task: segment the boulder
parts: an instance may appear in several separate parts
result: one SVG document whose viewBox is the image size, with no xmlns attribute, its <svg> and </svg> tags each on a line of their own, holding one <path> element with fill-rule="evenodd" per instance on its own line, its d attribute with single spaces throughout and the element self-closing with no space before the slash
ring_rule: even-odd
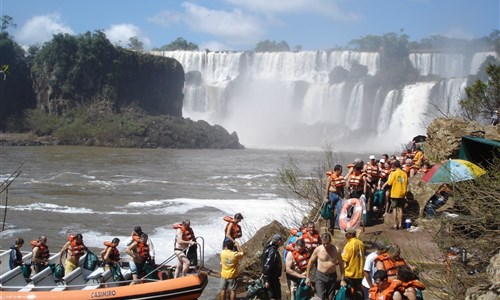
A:
<svg viewBox="0 0 500 300">
<path fill-rule="evenodd" d="M 500 289 L 500 253 L 499 251 L 496 255 L 491 258 L 490 263 L 487 268 L 486 271 L 488 275 L 489 281 L 490 279 L 491 284 L 498 286 Z"/>
<path fill-rule="evenodd" d="M 261 259 L 265 244 L 270 241 L 273 235 L 277 233 L 281 235 L 285 239 L 287 239 L 289 235 L 289 230 L 276 220 L 274 220 L 269 224 L 259 229 L 243 246 L 245 255 L 240 264 L 240 276 L 256 279 L 260 277 L 262 273 Z M 280 249 L 280 254 L 282 254 L 282 249 Z"/>
<path fill-rule="evenodd" d="M 476 122 L 468 121 L 456 118 L 437 118 L 430 123 L 427 129 L 427 139 L 423 146 L 426 158 L 433 164 L 438 163 L 449 158 L 457 158 L 458 156 L 462 136 L 467 135 L 475 136 L 495 140 L 500 140 L 500 126 L 482 125 Z"/>
</svg>

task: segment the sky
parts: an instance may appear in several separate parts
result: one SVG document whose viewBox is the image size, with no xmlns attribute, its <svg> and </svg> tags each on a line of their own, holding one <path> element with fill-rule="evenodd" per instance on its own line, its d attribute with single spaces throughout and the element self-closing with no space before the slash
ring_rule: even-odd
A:
<svg viewBox="0 0 500 300">
<path fill-rule="evenodd" d="M 59 33 L 79 34 L 102 30 L 112 43 L 127 47 L 130 37 L 136 37 L 143 43 L 145 50 L 167 45 L 179 37 L 198 45 L 200 49 L 219 50 L 252 50 L 260 40 L 286 41 L 292 50 L 298 47 L 304 50 L 326 50 L 334 47 L 345 46 L 352 40 L 368 35 L 381 35 L 392 32 L 407 34 L 412 42 L 435 35 L 440 35 L 455 38 L 473 39 L 489 35 L 494 30 L 500 29 L 500 0 L 281 0 L 191 0 L 187 1 L 161 0 L 0 0 L 0 14 L 12 17 L 16 27 L 6 30 L 22 46 L 39 45 L 52 39 L 52 35 Z"/>
</svg>

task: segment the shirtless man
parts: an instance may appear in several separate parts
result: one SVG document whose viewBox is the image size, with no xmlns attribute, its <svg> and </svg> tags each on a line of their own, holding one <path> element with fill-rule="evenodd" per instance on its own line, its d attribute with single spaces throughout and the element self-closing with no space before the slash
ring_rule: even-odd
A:
<svg viewBox="0 0 500 300">
<path fill-rule="evenodd" d="M 59 262 L 61 264 L 63 255 L 66 254 L 65 269 L 65 274 L 69 274 L 79 266 L 79 259 L 84 255 L 87 248 L 83 242 L 83 238 L 82 234 L 78 233 L 77 235 L 69 235 L 68 240 L 60 251 Z"/>
<path fill-rule="evenodd" d="M 317 261 L 316 284 L 316 292 L 319 298 L 323 299 L 333 299 L 335 294 L 335 287 L 337 280 L 337 266 L 339 267 L 341 279 L 341 287 L 346 285 L 344 278 L 344 265 L 339 251 L 337 247 L 331 243 L 331 236 L 328 232 L 321 235 L 321 242 L 322 244 L 315 249 L 308 263 L 306 274 L 306 284 L 310 286 L 311 285 L 310 276 L 312 267 Z"/>
<path fill-rule="evenodd" d="M 174 278 L 182 276 L 186 276 L 190 266 L 190 261 L 187 256 L 188 248 L 196 244 L 195 236 L 193 230 L 190 226 L 190 220 L 187 219 L 182 222 L 180 227 L 176 229 L 176 233 L 175 244 L 174 252 L 178 259 L 178 263 L 174 274 Z"/>
</svg>

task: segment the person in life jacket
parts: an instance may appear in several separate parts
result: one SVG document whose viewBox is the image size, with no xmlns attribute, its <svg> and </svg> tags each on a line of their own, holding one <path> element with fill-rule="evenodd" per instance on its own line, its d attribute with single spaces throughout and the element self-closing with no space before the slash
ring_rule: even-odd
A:
<svg viewBox="0 0 500 300">
<path fill-rule="evenodd" d="M 126 252 L 132 259 L 129 264 L 132 275 L 132 279 L 131 285 L 136 284 L 140 282 L 139 278 L 144 277 L 144 266 L 147 261 L 151 258 L 149 250 L 148 241 L 148 234 L 142 233 L 139 237 L 139 239 L 134 241 L 131 245 L 127 247 Z"/>
<path fill-rule="evenodd" d="M 71 234 L 67 237 L 68 241 L 65 244 L 60 251 L 59 262 L 61 265 L 62 261 L 63 255 L 66 255 L 65 268 L 65 275 L 70 273 L 79 266 L 79 260 L 88 250 L 84 243 L 82 234 L 78 233 L 76 234 Z"/>
<path fill-rule="evenodd" d="M 105 268 L 109 268 L 113 266 L 117 266 L 120 260 L 120 252 L 117 248 L 120 242 L 120 238 L 113 238 L 111 242 L 107 241 L 103 242 L 106 247 L 101 253 L 101 256 L 105 264 Z"/>
<path fill-rule="evenodd" d="M 313 221 L 309 221 L 306 228 L 302 231 L 302 235 L 297 241 L 301 239 L 305 242 L 305 246 L 311 255 L 312 254 L 314 250 L 320 243 L 320 237 L 319 233 L 320 232 L 315 229 L 315 224 Z"/>
<path fill-rule="evenodd" d="M 373 277 L 374 281 L 374 285 L 369 289 L 368 294 L 368 299 L 373 300 L 385 300 L 402 299 L 395 296 L 393 299 L 393 296 L 396 291 L 397 283 L 390 283 L 388 280 L 387 272 L 383 270 L 377 270 Z"/>
<path fill-rule="evenodd" d="M 179 275 L 186 276 L 189 269 L 190 261 L 187 256 L 187 252 L 189 247 L 196 245 L 195 235 L 193 230 L 190 226 L 190 220 L 186 219 L 180 224 L 176 224 L 173 226 L 176 231 L 175 245 L 174 252 L 178 259 L 177 267 L 175 271 L 174 278 L 181 276 Z"/>
<path fill-rule="evenodd" d="M 295 300 L 295 293 L 297 289 L 299 280 L 301 279 L 305 279 L 306 277 L 307 266 L 310 258 L 310 254 L 305 246 L 305 242 L 302 240 L 296 240 L 294 251 L 289 251 L 286 256 L 285 270 L 287 279 L 287 283 L 290 289 L 291 295 L 291 300 Z"/>
<path fill-rule="evenodd" d="M 367 184 L 367 176 L 366 174 L 362 172 L 363 167 L 362 163 L 357 163 L 359 164 L 354 165 L 353 171 L 347 178 L 347 185 L 345 185 L 349 188 L 350 192 L 350 198 L 361 198 L 361 194 L 362 195 L 366 194 Z"/>
<path fill-rule="evenodd" d="M 380 255 L 375 258 L 375 265 L 378 270 L 382 270 L 386 271 L 388 276 L 388 280 L 391 281 L 397 278 L 397 267 L 399 267 L 407 264 L 405 260 L 400 256 L 400 250 L 399 246 L 395 245 L 391 245 L 386 253 Z"/>
<path fill-rule="evenodd" d="M 390 186 L 384 185 L 387 181 L 389 176 L 393 170 L 391 167 L 391 164 L 389 160 L 381 159 L 381 164 L 382 166 L 380 170 L 380 176 L 378 184 L 378 188 L 382 190 L 384 190 L 384 204 L 385 202 L 384 216 L 389 213 L 390 205 L 389 207 L 390 201 Z"/>
<path fill-rule="evenodd" d="M 370 161 L 366 163 L 366 164 L 363 169 L 363 173 L 367 174 L 366 181 L 367 187 L 366 191 L 369 192 L 368 198 L 367 201 L 368 201 L 367 206 L 368 211 L 370 211 L 372 207 L 373 203 L 373 197 L 376 190 L 377 186 L 380 176 L 380 169 L 378 164 L 374 155 L 370 155 L 369 157 Z"/>
<path fill-rule="evenodd" d="M 44 269 L 48 266 L 50 254 L 49 249 L 47 245 L 47 237 L 42 235 L 36 240 L 31 241 L 32 251 L 31 266 L 32 270 L 32 274 L 36 274 Z"/>
<path fill-rule="evenodd" d="M 332 235 L 335 227 L 339 228 L 339 216 L 342 209 L 344 194 L 344 189 L 346 185 L 345 179 L 342 175 L 342 165 L 335 165 L 333 171 L 327 172 L 327 178 L 325 190 L 325 203 L 329 202 L 333 211 L 330 217 L 330 223 L 329 230 Z"/>
<path fill-rule="evenodd" d="M 131 245 L 134 241 L 138 241 L 143 231 L 141 227 L 142 226 L 136 225 L 133 230 L 129 238 L 127 239 L 126 244 L 127 247 Z M 147 243 L 149 248 L 151 259 L 154 260 L 155 258 L 155 250 L 154 245 L 151 238 L 148 237 L 148 239 Z"/>
<path fill-rule="evenodd" d="M 425 290 L 425 285 L 421 282 L 418 279 L 411 267 L 407 265 L 396 267 L 397 271 L 397 278 L 392 281 L 395 287 L 394 299 L 398 299 L 417 300 L 418 298 L 417 294 L 417 290 Z"/>
<path fill-rule="evenodd" d="M 224 221 L 228 222 L 225 228 L 225 236 L 224 241 L 229 240 L 230 240 L 234 243 L 236 239 L 241 237 L 242 235 L 241 225 L 238 224 L 243 220 L 243 217 L 241 213 L 235 213 L 234 218 L 228 217 L 230 216 L 224 217 Z"/>
</svg>

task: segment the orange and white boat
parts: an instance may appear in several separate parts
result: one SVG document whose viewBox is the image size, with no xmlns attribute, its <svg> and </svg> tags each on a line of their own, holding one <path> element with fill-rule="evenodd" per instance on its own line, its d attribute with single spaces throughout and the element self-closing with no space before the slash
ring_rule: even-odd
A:
<svg viewBox="0 0 500 300">
<path fill-rule="evenodd" d="M 198 299 L 201 295 L 208 282 L 208 275 L 203 266 L 191 266 L 190 271 L 187 276 L 176 278 L 171 278 L 175 267 L 166 264 L 170 261 L 176 259 L 174 254 L 162 263 L 156 266 L 153 272 L 160 275 L 157 279 L 148 279 L 146 275 L 142 278 L 141 283 L 131 285 L 131 274 L 125 261 L 121 267 L 121 272 L 124 277 L 115 282 L 111 270 L 98 267 L 94 270 L 85 269 L 82 257 L 80 266 L 60 279 L 56 279 L 51 268 L 46 268 L 29 278 L 25 278 L 19 266 L 0 275 L 0 300 L 21 299 L 34 299 L 38 300 L 53 299 L 75 300 L 92 299 L 176 299 L 184 300 Z M 50 257 L 49 263 L 55 263 L 59 261 L 59 253 Z M 0 259 L 3 263 L 9 251 L 0 254 Z M 23 258 L 29 259 L 30 253 Z"/>
</svg>

